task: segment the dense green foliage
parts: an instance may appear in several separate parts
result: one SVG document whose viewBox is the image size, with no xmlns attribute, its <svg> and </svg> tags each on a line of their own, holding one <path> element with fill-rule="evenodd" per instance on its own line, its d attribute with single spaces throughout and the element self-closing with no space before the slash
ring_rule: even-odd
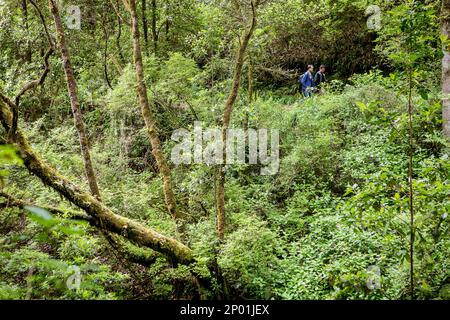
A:
<svg viewBox="0 0 450 320">
<path fill-rule="evenodd" d="M 107 1 L 78 1 L 86 13 L 81 29 L 68 32 L 85 120 L 103 202 L 115 211 L 178 239 L 192 248 L 198 263 L 180 266 L 158 254 L 151 265 L 143 266 L 129 261 L 95 228 L 83 221 L 69 219 L 78 209 L 29 173 L 11 146 L 0 144 L 0 190 L 35 205 L 59 207 L 65 214 L 56 215 L 30 205 L 22 209 L 7 206 L 7 198 L 0 194 L 0 235 L 0 299 L 183 299 L 224 297 L 231 299 L 408 299 L 410 282 L 408 154 L 408 100 L 411 92 L 413 105 L 413 177 L 415 220 L 414 265 L 415 297 L 419 299 L 450 299 L 450 245 L 448 215 L 450 211 L 450 161 L 446 142 L 441 133 L 442 120 L 439 81 L 439 62 L 438 1 L 426 1 L 418 6 L 411 1 L 378 1 L 385 15 L 382 30 L 367 30 L 364 12 L 368 1 L 272 1 L 261 9 L 259 25 L 249 49 L 257 89 L 253 103 L 248 102 L 248 81 L 245 75 L 233 113 L 232 127 L 277 128 L 280 132 L 280 171 L 275 176 L 260 176 L 258 165 L 234 165 L 226 169 L 226 233 L 223 243 L 216 236 L 215 168 L 202 164 L 173 166 L 174 192 L 188 223 L 182 235 L 165 210 L 163 190 L 138 104 L 129 30 L 125 22 L 121 27 L 121 37 L 116 44 L 117 18 Z M 228 17 L 235 8 L 220 1 L 182 1 L 158 2 L 156 25 L 161 26 L 157 51 L 153 49 L 150 29 L 144 62 L 148 92 L 167 159 L 174 144 L 170 137 L 176 128 L 192 129 L 197 119 L 206 127 L 217 127 L 229 89 L 236 46 L 235 35 L 241 24 Z M 45 84 L 22 99 L 19 123 L 40 155 L 78 185 L 87 190 L 77 135 L 71 114 L 59 57 L 51 57 L 52 71 Z M 13 0 L 0 7 L 0 90 L 13 96 L 25 81 L 37 77 L 42 60 L 39 52 L 45 49 L 42 26 L 29 5 L 26 29 L 22 29 L 24 11 Z M 306 99 L 296 93 L 297 85 L 292 70 L 313 63 L 326 63 L 335 71 L 323 94 Z M 111 39 L 106 63 L 113 89 L 106 84 L 103 63 L 104 25 Z M 210 288 L 200 290 L 191 270 L 204 274 L 212 283 Z M 79 289 L 71 286 L 77 271 L 81 278 Z M 51 25 L 45 1 L 37 1 Z M 408 19 L 396 19 L 415 9 Z M 373 268 L 379 270 L 379 279 L 370 272 Z M 147 18 L 151 19 L 151 8 L 147 8 Z M 119 8 L 127 20 L 125 9 Z"/>
</svg>

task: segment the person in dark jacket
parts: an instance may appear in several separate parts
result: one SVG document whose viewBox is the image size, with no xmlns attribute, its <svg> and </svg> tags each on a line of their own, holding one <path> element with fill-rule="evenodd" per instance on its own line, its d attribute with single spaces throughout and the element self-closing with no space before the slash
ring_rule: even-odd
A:
<svg viewBox="0 0 450 320">
<path fill-rule="evenodd" d="M 301 87 L 302 92 L 305 97 L 311 97 L 313 94 L 314 85 L 313 76 L 314 66 L 312 65 L 308 65 L 308 69 L 299 79 L 299 83 Z"/>
<path fill-rule="evenodd" d="M 314 78 L 314 85 L 321 94 L 322 91 L 322 84 L 326 82 L 325 70 L 326 70 L 324 65 L 321 65 L 319 70 L 316 74 Z"/>
</svg>

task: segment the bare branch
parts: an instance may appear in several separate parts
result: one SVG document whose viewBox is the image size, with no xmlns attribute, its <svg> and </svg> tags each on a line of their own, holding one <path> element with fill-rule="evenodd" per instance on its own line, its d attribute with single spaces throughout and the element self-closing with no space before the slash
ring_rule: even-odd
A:
<svg viewBox="0 0 450 320">
<path fill-rule="evenodd" d="M 120 13 L 118 8 L 115 5 L 112 0 L 110 1 L 115 11 L 117 16 L 119 17 L 121 21 L 130 27 L 131 27 L 131 22 L 127 20 L 124 19 Z M 127 11 L 130 11 L 130 5 L 127 0 L 122 0 L 125 7 Z"/>
<path fill-rule="evenodd" d="M 34 0 L 28 0 L 34 7 L 38 13 L 38 14 L 40 18 L 46 34 L 48 42 L 51 47 L 54 47 L 54 45 L 49 32 L 43 15 L 41 11 L 37 5 L 35 4 Z"/>
<path fill-rule="evenodd" d="M 26 92 L 34 89 L 43 84 L 47 76 L 50 71 L 49 58 L 54 52 L 54 46 L 50 35 L 43 15 L 41 11 L 38 7 L 33 0 L 28 0 L 33 6 L 36 10 L 40 18 L 45 31 L 46 36 L 49 44 L 49 47 L 47 51 L 44 56 L 44 70 L 39 78 L 26 83 L 22 88 L 15 98 L 14 104 L 10 104 L 11 109 L 13 114 L 13 122 L 10 130 L 8 134 L 11 139 L 13 139 L 17 128 L 17 124 L 19 116 L 19 111 L 20 99 Z"/>
</svg>

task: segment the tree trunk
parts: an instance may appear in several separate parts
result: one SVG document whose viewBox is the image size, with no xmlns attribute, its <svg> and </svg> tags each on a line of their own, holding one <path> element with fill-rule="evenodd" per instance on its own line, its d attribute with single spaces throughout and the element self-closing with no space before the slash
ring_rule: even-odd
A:
<svg viewBox="0 0 450 320">
<path fill-rule="evenodd" d="M 253 101 L 254 90 L 253 77 L 254 77 L 253 70 L 253 64 L 252 60 L 250 56 L 248 56 L 248 71 L 247 75 L 248 89 L 248 105 L 246 109 L 244 121 L 244 131 L 247 133 L 249 125 L 249 117 L 250 109 L 252 105 Z M 247 135 L 246 133 L 246 137 L 248 137 Z M 247 144 L 247 139 L 246 142 Z"/>
<path fill-rule="evenodd" d="M 107 29 L 108 28 L 104 25 L 104 21 L 102 21 L 102 24 L 104 31 L 105 40 L 104 53 L 103 61 L 104 73 L 105 80 L 107 84 L 110 89 L 114 89 L 113 88 L 109 79 L 108 68 L 107 62 L 108 52 L 108 47 L 109 35 Z"/>
<path fill-rule="evenodd" d="M 29 31 L 28 12 L 27 0 L 22 0 L 21 6 L 22 8 L 23 13 L 23 17 L 22 22 L 23 20 L 23 25 L 26 31 L 26 35 L 27 39 L 26 40 L 26 44 L 25 61 L 27 62 L 31 62 L 32 58 L 32 54 L 30 41 L 29 37 L 30 37 Z"/>
<path fill-rule="evenodd" d="M 165 197 L 165 201 L 167 209 L 170 215 L 175 219 L 179 218 L 175 198 L 173 193 L 172 184 L 171 172 L 164 155 L 162 151 L 155 120 L 152 110 L 150 109 L 145 81 L 140 43 L 140 38 L 138 24 L 138 18 L 136 10 L 136 0 L 129 0 L 129 8 L 132 20 L 132 26 L 133 48 L 134 60 L 137 78 L 137 88 L 139 97 L 139 101 L 143 118 L 147 127 L 148 133 L 152 148 L 152 152 L 155 158 L 161 175 L 163 180 L 163 189 Z"/>
<path fill-rule="evenodd" d="M 166 19 L 164 24 L 165 26 L 165 33 L 166 41 L 169 42 L 169 32 L 170 28 L 169 13 L 169 6 L 166 2 L 165 7 L 165 11 Z"/>
<path fill-rule="evenodd" d="M 152 36 L 153 40 L 154 54 L 157 55 L 158 44 L 158 40 L 157 21 L 157 4 L 156 0 L 152 0 L 152 26 L 151 24 L 152 30 Z"/>
<path fill-rule="evenodd" d="M 450 75 L 450 46 L 448 40 L 443 45 L 443 52 L 444 56 L 442 62 L 442 82 L 443 104 L 443 132 L 446 138 L 450 141 Z M 450 40 L 450 0 L 442 0 L 441 23 L 441 33 L 445 36 Z"/>
<path fill-rule="evenodd" d="M 77 86 L 72 67 L 66 38 L 65 37 L 63 26 L 57 5 L 54 0 L 49 0 L 50 9 L 53 16 L 58 38 L 58 44 L 63 62 L 63 66 L 66 77 L 67 86 L 75 124 L 77 130 L 84 163 L 84 168 L 85 172 L 91 192 L 100 201 L 101 197 L 91 159 L 89 148 L 89 144 L 81 111 L 77 93 Z"/>
<path fill-rule="evenodd" d="M 143 31 L 145 47 L 145 51 L 147 54 L 148 46 L 148 26 L 146 12 L 146 0 L 141 0 L 142 4 L 142 17 Z"/>
<path fill-rule="evenodd" d="M 224 108 L 224 112 L 222 122 L 222 137 L 224 152 L 223 154 L 226 162 L 226 147 L 227 133 L 230 123 L 232 109 L 237 97 L 241 79 L 242 69 L 247 48 L 255 27 L 256 25 L 256 5 L 252 4 L 252 20 L 248 30 L 246 30 L 242 40 L 240 41 L 240 45 L 235 64 L 232 86 Z M 223 240 L 224 236 L 225 222 L 225 165 L 218 165 L 218 179 L 216 192 L 217 212 L 217 231 L 219 239 Z"/>
<path fill-rule="evenodd" d="M 248 64 L 248 93 L 249 105 L 251 105 L 253 101 L 254 89 L 253 79 L 254 75 L 253 70 L 253 62 L 251 58 L 252 57 L 249 57 Z"/>
<path fill-rule="evenodd" d="M 122 25 L 123 19 L 119 12 L 119 1 L 121 0 L 117 0 L 117 5 L 115 4 L 113 0 L 110 0 L 110 3 L 114 10 L 116 14 L 117 18 L 118 29 L 116 39 L 116 45 L 119 55 L 120 60 L 122 64 L 125 64 L 125 59 L 122 52 L 121 41 L 122 29 Z"/>
</svg>

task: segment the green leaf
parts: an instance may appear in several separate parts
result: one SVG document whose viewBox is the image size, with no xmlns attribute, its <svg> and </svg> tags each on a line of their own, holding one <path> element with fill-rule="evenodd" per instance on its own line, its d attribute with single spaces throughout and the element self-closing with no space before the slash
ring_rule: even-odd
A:
<svg viewBox="0 0 450 320">
<path fill-rule="evenodd" d="M 420 95 L 424 100 L 428 100 L 429 96 L 428 97 L 428 92 L 425 90 L 419 90 L 418 92 Z"/>
<path fill-rule="evenodd" d="M 15 149 L 10 145 L 0 145 L 0 165 L 19 165 L 23 164 L 23 162 L 21 158 L 17 156 Z"/>
<path fill-rule="evenodd" d="M 358 106 L 360 110 L 360 111 L 364 111 L 368 109 L 367 108 L 366 104 L 362 103 L 364 102 L 358 101 L 356 102 L 356 106 Z"/>
<path fill-rule="evenodd" d="M 58 229 L 58 230 L 67 235 L 75 235 L 73 234 L 82 235 L 84 231 L 76 227 L 72 227 L 60 226 Z"/>
<path fill-rule="evenodd" d="M 33 206 L 25 206 L 24 208 L 37 216 L 38 216 L 45 220 L 49 220 L 53 219 L 53 216 L 46 210 L 39 207 Z"/>
<path fill-rule="evenodd" d="M 29 216 L 31 220 L 32 220 L 41 225 L 47 228 L 51 227 L 57 223 L 57 222 L 54 218 L 47 210 L 34 206 L 26 206 L 23 208 L 30 212 Z"/>
</svg>

